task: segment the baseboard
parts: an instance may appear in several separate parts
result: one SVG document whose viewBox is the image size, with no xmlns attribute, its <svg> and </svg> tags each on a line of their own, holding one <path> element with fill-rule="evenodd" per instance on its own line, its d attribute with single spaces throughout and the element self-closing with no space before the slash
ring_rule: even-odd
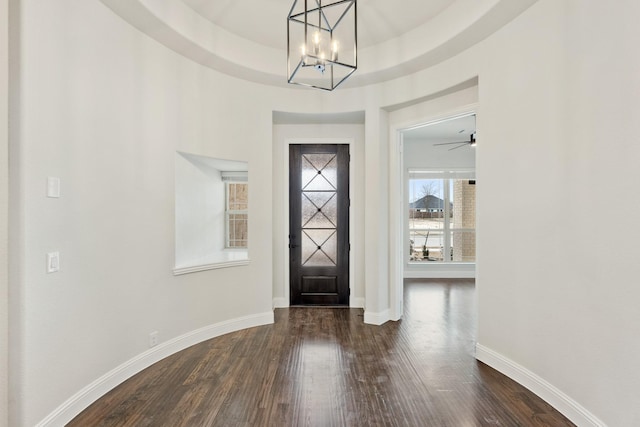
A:
<svg viewBox="0 0 640 427">
<path fill-rule="evenodd" d="M 286 308 L 290 306 L 289 301 L 285 298 L 273 298 L 273 307 L 276 308 Z"/>
<path fill-rule="evenodd" d="M 350 308 L 364 308 L 365 306 L 365 298 L 357 297 L 351 297 L 350 300 Z"/>
<path fill-rule="evenodd" d="M 373 313 L 365 310 L 364 315 L 364 323 L 368 324 L 377 325 L 381 325 L 390 320 L 390 312 L 388 309 L 378 313 Z"/>
<path fill-rule="evenodd" d="M 544 400 L 578 426 L 607 427 L 604 423 L 574 400 L 551 384 L 529 370 L 494 351 L 477 343 L 476 348 L 476 359 L 486 364 L 522 385 Z"/>
<path fill-rule="evenodd" d="M 233 319 L 207 326 L 172 339 L 142 353 L 117 367 L 81 390 L 65 402 L 36 425 L 42 427 L 64 426 L 76 416 L 94 402 L 121 383 L 155 363 L 167 357 L 191 346 L 215 337 L 247 328 L 274 323 L 273 312 L 259 314 Z"/>
</svg>

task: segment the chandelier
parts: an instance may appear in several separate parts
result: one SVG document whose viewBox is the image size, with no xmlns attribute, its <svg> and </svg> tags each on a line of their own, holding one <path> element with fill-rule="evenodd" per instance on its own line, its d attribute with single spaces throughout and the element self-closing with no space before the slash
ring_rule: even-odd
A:
<svg viewBox="0 0 640 427">
<path fill-rule="evenodd" d="M 357 11 L 356 0 L 336 0 L 332 1 L 312 0 L 294 0 L 287 21 L 287 49 L 288 83 L 301 85 L 330 91 L 336 88 L 357 69 Z"/>
</svg>

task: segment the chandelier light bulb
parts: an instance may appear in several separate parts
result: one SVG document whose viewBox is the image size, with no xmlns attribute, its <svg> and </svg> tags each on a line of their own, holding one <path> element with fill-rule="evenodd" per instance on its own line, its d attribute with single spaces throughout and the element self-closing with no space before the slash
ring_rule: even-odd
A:
<svg viewBox="0 0 640 427">
<path fill-rule="evenodd" d="M 338 42 L 334 40 L 332 43 L 332 47 L 331 52 L 332 52 L 331 56 L 331 60 L 333 61 L 337 61 L 338 59 Z"/>
<path fill-rule="evenodd" d="M 315 57 L 316 56 L 318 56 L 320 49 L 320 36 L 319 32 L 316 32 L 314 35 L 314 45 L 313 49 Z"/>
</svg>

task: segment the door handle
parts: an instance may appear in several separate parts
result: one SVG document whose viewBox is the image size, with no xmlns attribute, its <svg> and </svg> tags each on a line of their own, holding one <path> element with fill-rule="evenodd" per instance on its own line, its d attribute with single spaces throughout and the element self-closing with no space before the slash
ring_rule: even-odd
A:
<svg viewBox="0 0 640 427">
<path fill-rule="evenodd" d="M 295 244 L 295 235 L 289 235 L 290 242 L 289 244 L 289 248 L 291 249 L 296 248 L 299 246 Z"/>
</svg>

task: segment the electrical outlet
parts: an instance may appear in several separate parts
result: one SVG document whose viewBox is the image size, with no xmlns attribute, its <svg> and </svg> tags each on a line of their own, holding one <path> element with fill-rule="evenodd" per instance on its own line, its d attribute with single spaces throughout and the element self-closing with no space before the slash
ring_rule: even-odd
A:
<svg viewBox="0 0 640 427">
<path fill-rule="evenodd" d="M 154 331 L 149 334 L 149 348 L 155 347 L 158 343 L 158 331 Z"/>
</svg>

